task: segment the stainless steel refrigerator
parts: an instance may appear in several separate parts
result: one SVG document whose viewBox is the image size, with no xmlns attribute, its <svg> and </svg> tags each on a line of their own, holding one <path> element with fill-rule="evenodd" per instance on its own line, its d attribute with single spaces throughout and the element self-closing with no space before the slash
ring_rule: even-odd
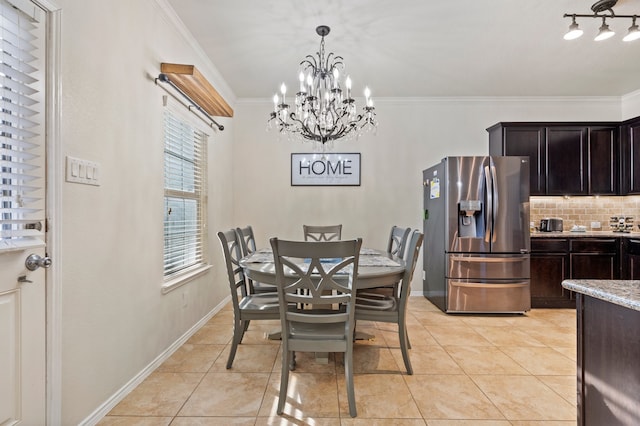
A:
<svg viewBox="0 0 640 426">
<path fill-rule="evenodd" d="M 423 171 L 424 203 L 424 295 L 446 313 L 466 312 L 487 313 L 521 313 L 530 310 L 529 157 L 508 157 L 478 156 L 474 157 L 446 157 L 439 163 Z"/>
</svg>

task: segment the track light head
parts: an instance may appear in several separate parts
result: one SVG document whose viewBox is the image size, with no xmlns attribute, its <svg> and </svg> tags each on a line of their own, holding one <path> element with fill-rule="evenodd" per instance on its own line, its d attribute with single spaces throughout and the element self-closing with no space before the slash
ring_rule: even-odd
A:
<svg viewBox="0 0 640 426">
<path fill-rule="evenodd" d="M 615 32 L 609 28 L 608 24 L 606 24 L 606 18 L 603 17 L 603 21 L 602 25 L 599 29 L 599 32 L 594 39 L 596 41 L 600 41 L 605 40 L 615 35 Z"/>
<path fill-rule="evenodd" d="M 575 19 L 575 15 L 574 15 L 568 31 L 564 36 L 565 41 L 566 40 L 572 40 L 578 38 L 583 35 L 583 30 L 580 29 Z"/>
<path fill-rule="evenodd" d="M 634 16 L 632 23 L 633 24 L 629 27 L 628 32 L 623 39 L 623 41 L 627 42 L 628 41 L 632 41 L 636 40 L 640 38 L 640 29 L 638 25 L 636 23 L 636 17 Z"/>
</svg>

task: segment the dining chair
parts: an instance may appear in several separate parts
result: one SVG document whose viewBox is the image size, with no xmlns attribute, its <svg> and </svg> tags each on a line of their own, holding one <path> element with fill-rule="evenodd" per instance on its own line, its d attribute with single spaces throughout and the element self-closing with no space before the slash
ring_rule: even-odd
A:
<svg viewBox="0 0 640 426">
<path fill-rule="evenodd" d="M 252 226 L 248 225 L 244 227 L 239 227 L 235 229 L 240 238 L 241 249 L 243 256 L 250 254 L 256 251 L 256 245 L 255 238 Z"/>
<path fill-rule="evenodd" d="M 387 252 L 391 254 L 402 258 L 404 256 L 405 246 L 411 232 L 411 227 L 403 228 L 393 225 L 391 228 L 389 239 L 388 241 Z"/>
<path fill-rule="evenodd" d="M 341 236 L 342 224 L 337 225 L 320 226 L 314 225 L 303 225 L 303 229 L 304 237 L 305 241 L 325 241 L 340 240 Z"/>
<path fill-rule="evenodd" d="M 400 285 L 399 294 L 395 294 L 391 296 L 372 293 L 361 292 L 357 294 L 355 309 L 355 321 L 362 320 L 380 322 L 393 323 L 397 324 L 398 328 L 400 346 L 407 374 L 412 375 L 413 369 L 410 361 L 408 349 L 411 349 L 406 324 L 406 318 L 408 298 L 410 294 L 410 287 L 423 239 L 423 234 L 417 230 L 414 230 L 411 236 L 405 258 L 405 270 Z"/>
<path fill-rule="evenodd" d="M 280 306 L 280 314 L 282 334 L 282 369 L 277 414 L 283 413 L 286 402 L 290 370 L 295 370 L 295 352 L 344 352 L 344 365 L 349 411 L 352 417 L 357 416 L 353 378 L 353 354 L 355 282 L 358 273 L 359 253 L 363 241 L 359 238 L 354 240 L 319 242 L 288 241 L 272 238 L 270 242 L 273 250 L 276 273 L 277 290 Z"/>
<path fill-rule="evenodd" d="M 227 370 L 231 368 L 235 357 L 238 346 L 241 342 L 251 320 L 276 320 L 280 319 L 278 297 L 277 292 L 252 294 L 242 268 L 237 261 L 242 258 L 239 237 L 235 229 L 224 232 L 218 232 L 218 237 L 221 243 L 229 282 L 234 315 L 232 344 L 226 366 Z"/>
<path fill-rule="evenodd" d="M 387 248 L 387 253 L 402 258 L 404 258 L 407 241 L 411 232 L 411 227 L 404 228 L 393 225 L 390 232 Z M 398 294 L 398 284 L 391 287 L 386 287 L 378 288 L 376 291 L 383 294 Z"/>
<path fill-rule="evenodd" d="M 252 227 L 248 224 L 247 226 L 236 228 L 240 243 L 242 256 L 245 257 L 256 252 L 256 243 Z M 275 286 L 260 282 L 255 281 L 247 277 L 250 293 L 271 293 L 276 291 Z"/>
</svg>

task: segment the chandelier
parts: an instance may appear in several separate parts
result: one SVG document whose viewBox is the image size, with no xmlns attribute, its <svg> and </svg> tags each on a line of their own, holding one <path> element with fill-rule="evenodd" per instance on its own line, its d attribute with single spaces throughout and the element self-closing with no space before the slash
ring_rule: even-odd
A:
<svg viewBox="0 0 640 426">
<path fill-rule="evenodd" d="M 325 37 L 330 31 L 329 26 L 321 25 L 316 28 L 316 33 L 321 36 L 320 48 L 316 56 L 308 55 L 300 62 L 299 81 L 299 90 L 295 95 L 293 107 L 287 104 L 287 86 L 282 82 L 279 95 L 275 94 L 273 98 L 274 108 L 268 121 L 268 129 L 275 129 L 292 137 L 317 143 L 324 149 L 326 144 L 342 138 L 350 139 L 377 128 L 377 121 L 370 90 L 367 86 L 364 91 L 365 102 L 362 111 L 358 113 L 355 101 L 352 97 L 352 82 L 349 76 L 341 83 L 341 73 L 344 68 L 343 58 L 331 52 L 325 55 Z"/>
<path fill-rule="evenodd" d="M 569 31 L 564 36 L 564 40 L 572 40 L 580 37 L 583 33 L 576 21 L 576 17 L 583 18 L 602 18 L 602 24 L 594 40 L 599 41 L 605 40 L 615 35 L 615 31 L 611 30 L 606 22 L 607 19 L 621 18 L 632 19 L 631 25 L 628 29 L 628 33 L 623 37 L 623 41 L 632 41 L 640 38 L 640 31 L 639 27 L 636 23 L 636 19 L 639 15 L 616 15 L 612 9 L 616 4 L 618 0 L 599 0 L 590 7 L 594 14 L 564 14 L 563 17 L 568 17 L 572 18 L 572 22 L 569 27 Z M 610 14 L 604 14 L 600 12 L 610 11 Z"/>
</svg>

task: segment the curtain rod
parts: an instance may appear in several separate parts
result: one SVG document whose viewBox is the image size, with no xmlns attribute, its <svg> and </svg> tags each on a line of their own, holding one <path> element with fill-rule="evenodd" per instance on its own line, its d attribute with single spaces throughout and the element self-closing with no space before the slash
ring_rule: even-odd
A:
<svg viewBox="0 0 640 426">
<path fill-rule="evenodd" d="M 186 99 L 192 105 L 188 105 L 188 109 L 191 110 L 192 106 L 196 108 L 199 112 L 206 116 L 207 119 L 211 121 L 210 127 L 213 127 L 212 124 L 215 124 L 220 131 L 224 131 L 224 126 L 218 123 L 204 110 L 186 94 L 177 86 L 172 82 L 166 74 L 160 73 L 155 80 L 156 86 L 159 80 L 164 83 L 168 83 L 172 87 Z"/>
</svg>

